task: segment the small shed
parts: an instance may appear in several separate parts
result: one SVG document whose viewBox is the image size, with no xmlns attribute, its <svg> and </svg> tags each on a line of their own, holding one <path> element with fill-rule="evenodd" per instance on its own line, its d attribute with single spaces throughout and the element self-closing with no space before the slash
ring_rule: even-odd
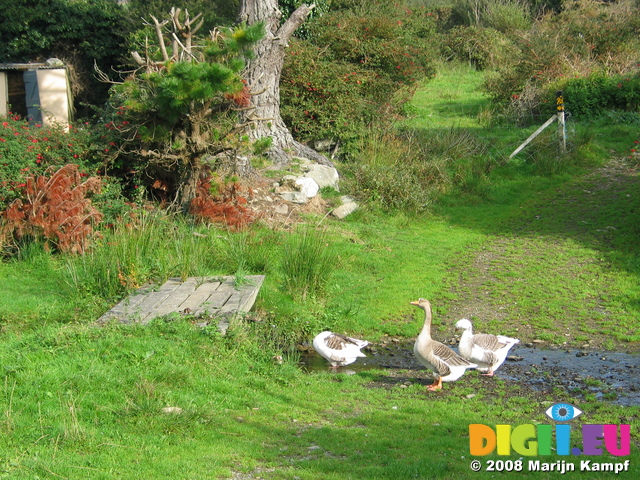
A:
<svg viewBox="0 0 640 480">
<path fill-rule="evenodd" d="M 59 124 L 67 128 L 72 118 L 73 108 L 69 77 L 67 69 L 63 62 L 58 59 L 52 58 L 43 63 L 16 63 L 0 64 L 0 116 L 5 116 L 10 112 L 19 114 L 34 124 L 40 124 L 45 126 Z"/>
</svg>

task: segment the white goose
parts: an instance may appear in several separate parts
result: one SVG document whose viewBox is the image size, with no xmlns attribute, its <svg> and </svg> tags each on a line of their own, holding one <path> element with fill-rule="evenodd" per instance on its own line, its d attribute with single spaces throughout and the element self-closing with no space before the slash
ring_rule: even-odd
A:
<svg viewBox="0 0 640 480">
<path fill-rule="evenodd" d="M 369 341 L 356 339 L 328 331 L 324 331 L 317 335 L 313 341 L 313 347 L 317 353 L 326 359 L 330 364 L 332 368 L 335 368 L 348 365 L 355 362 L 358 357 L 367 357 L 360 350 L 368 345 Z"/>
<path fill-rule="evenodd" d="M 427 368 L 432 370 L 435 379 L 433 384 L 428 386 L 428 390 L 433 391 L 441 389 L 443 381 L 454 381 L 458 379 L 465 373 L 466 369 L 474 368 L 478 365 L 470 362 L 445 345 L 432 339 L 431 334 L 432 311 L 430 302 L 425 299 L 421 298 L 417 301 L 409 302 L 413 305 L 417 306 L 425 311 L 425 319 L 423 328 L 414 345 L 414 354 L 419 362 Z"/>
<path fill-rule="evenodd" d="M 456 328 L 463 330 L 459 343 L 459 350 L 461 355 L 468 360 L 478 364 L 478 370 L 487 376 L 493 376 L 494 372 L 503 364 L 510 349 L 521 340 L 500 335 L 484 334 L 473 334 L 472 325 L 468 319 L 461 319 L 455 324 Z"/>
</svg>

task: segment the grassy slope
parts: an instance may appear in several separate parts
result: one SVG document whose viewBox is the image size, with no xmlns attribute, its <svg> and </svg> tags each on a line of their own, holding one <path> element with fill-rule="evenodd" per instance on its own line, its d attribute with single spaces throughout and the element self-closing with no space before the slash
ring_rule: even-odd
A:
<svg viewBox="0 0 640 480">
<path fill-rule="evenodd" d="M 417 382 L 406 388 L 388 383 L 385 388 L 374 387 L 385 380 L 384 372 L 366 372 L 354 376 L 323 373 L 304 375 L 288 364 L 280 365 L 254 361 L 260 355 L 242 338 L 229 343 L 213 334 L 207 335 L 194 330 L 188 322 L 158 323 L 150 327 L 70 328 L 44 328 L 30 335 L 5 337 L 0 355 L 6 379 L 0 393 L 0 405 L 3 410 L 0 467 L 11 478 L 153 478 L 180 479 L 231 478 L 231 472 L 254 472 L 255 477 L 238 475 L 234 478 L 372 479 L 383 478 L 476 478 L 468 470 L 468 443 L 466 435 L 469 423 L 549 423 L 542 412 L 546 405 L 534 401 L 517 386 L 497 380 L 493 394 L 475 390 L 473 376 L 425 399 L 424 386 Z M 579 407 L 587 413 L 590 422 L 637 422 L 630 409 L 610 409 L 597 402 L 582 402 Z M 182 407 L 182 414 L 160 413 L 163 407 Z M 639 472 L 636 453 L 632 458 L 635 475 Z"/>
<path fill-rule="evenodd" d="M 592 347 L 617 348 L 637 352 L 640 338 L 637 333 L 640 291 L 638 287 L 638 253 L 640 249 L 637 232 L 637 223 L 633 214 L 640 206 L 636 193 L 640 185 L 640 178 L 622 161 L 613 161 L 591 174 L 568 180 L 558 187 L 538 194 L 520 206 L 518 215 L 494 227 L 495 231 L 480 252 L 467 253 L 453 268 L 462 272 L 460 281 L 450 282 L 458 304 L 465 295 L 485 305 L 484 316 L 477 319 L 480 327 L 486 330 L 496 316 L 504 317 L 490 328 L 515 334 L 528 341 L 535 338 L 578 346 L 590 341 Z M 462 315 L 470 315 L 463 302 L 456 311 Z M 557 337 L 558 330 L 567 334 L 565 338 Z M 466 224 L 469 219 L 459 218 L 460 223 Z"/>
<path fill-rule="evenodd" d="M 513 161 L 495 170 L 488 201 L 460 202 L 458 198 L 445 199 L 437 214 L 429 218 L 385 218 L 371 222 L 367 211 L 349 218 L 350 263 L 344 265 L 334 298 L 330 298 L 329 309 L 347 306 L 351 316 L 337 315 L 329 327 L 376 336 L 382 333 L 412 336 L 420 330 L 405 302 L 420 296 L 430 297 L 436 308 L 436 326 L 446 335 L 452 335 L 451 323 L 463 316 L 472 316 L 481 330 L 517 335 L 524 341 L 538 339 L 580 347 L 589 340 L 592 347 L 620 348 L 638 352 L 639 292 L 638 282 L 640 246 L 636 216 L 640 203 L 636 192 L 640 185 L 640 177 L 622 157 L 637 136 L 637 127 L 622 125 L 601 126 L 599 130 L 589 124 L 573 135 L 582 137 L 571 158 L 561 161 L 573 163 L 554 176 L 540 174 L 529 161 Z M 449 128 L 458 124 L 473 125 L 482 137 L 491 134 L 477 124 L 477 108 L 455 107 L 467 96 L 480 106 L 479 74 L 458 69 L 446 71 L 416 95 L 417 117 L 413 122 Z M 592 159 L 602 147 L 602 138 L 607 138 L 606 149 L 619 159 L 603 163 Z"/>
<path fill-rule="evenodd" d="M 13 294 L 0 298 L 0 368 L 4 378 L 0 390 L 0 474 L 10 478 L 134 479 L 289 478 L 316 479 L 488 478 L 496 473 L 470 473 L 467 430 L 470 423 L 500 424 L 551 423 L 543 413 L 550 403 L 563 400 L 578 404 L 589 423 L 631 423 L 634 442 L 630 472 L 617 477 L 636 478 L 640 472 L 638 407 L 624 408 L 601 402 L 581 401 L 560 390 L 551 398 L 535 398 L 524 386 L 497 378 L 493 390 L 485 390 L 471 373 L 434 396 L 424 394 L 425 377 L 404 388 L 387 378 L 385 372 L 368 372 L 352 375 L 301 372 L 290 362 L 272 363 L 270 346 L 253 344 L 251 329 L 237 329 L 227 338 L 193 328 L 189 321 L 159 322 L 148 328 L 132 326 L 94 327 L 86 324 L 100 308 L 91 297 L 74 298 L 72 290 L 55 288 L 65 279 L 55 264 L 41 264 L 36 254 L 32 263 L 0 264 L 0 288 Z M 626 310 L 629 328 L 637 330 L 637 271 L 627 243 L 616 234 L 629 232 L 632 223 L 612 231 L 613 241 L 605 252 L 597 234 L 594 242 L 546 230 L 562 222 L 549 222 L 544 229 L 532 228 L 536 215 L 553 216 L 557 209 L 539 199 L 569 191 L 569 178 L 528 177 L 506 171 L 502 185 L 491 193 L 496 202 L 473 206 L 449 205 L 432 218 L 376 217 L 362 210 L 343 223 L 327 223 L 328 230 L 339 233 L 330 245 L 342 260 L 329 285 L 326 298 L 285 305 L 279 292 L 277 271 L 272 269 L 257 305 L 275 326 L 298 315 L 301 321 L 376 337 L 386 333 L 413 337 L 420 329 L 421 316 L 407 302 L 419 296 L 431 297 L 436 305 L 437 335 L 451 335 L 449 319 L 460 297 L 475 294 L 473 287 L 479 253 L 493 248 L 496 274 L 488 304 L 502 297 L 527 293 L 514 288 L 514 277 L 552 269 L 546 283 L 563 286 L 534 292 L 565 306 L 578 304 L 585 282 L 564 282 L 555 266 L 566 267 L 567 262 L 549 261 L 547 252 L 554 251 L 554 259 L 578 258 L 598 275 L 589 288 L 606 296 L 606 308 L 618 313 Z M 560 478 L 549 474 L 532 474 L 525 471 L 508 477 Z M 162 407 L 181 407 L 182 414 L 162 414 Z M 561 478 L 585 478 L 590 474 L 576 473 Z M 500 332 L 506 324 L 486 323 Z M 553 456 L 539 460 L 578 460 Z M 578 178 L 572 189 L 583 188 Z M 600 219 L 612 214 L 604 210 Z"/>
</svg>

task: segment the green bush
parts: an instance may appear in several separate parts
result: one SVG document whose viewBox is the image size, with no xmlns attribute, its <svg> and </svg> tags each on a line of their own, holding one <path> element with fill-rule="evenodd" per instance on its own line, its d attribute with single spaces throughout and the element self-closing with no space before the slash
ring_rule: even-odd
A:
<svg viewBox="0 0 640 480">
<path fill-rule="evenodd" d="M 283 117 L 297 138 L 304 141 L 334 138 L 340 141 L 344 152 L 351 154 L 355 140 L 363 128 L 373 123 L 387 124 L 402 112 L 402 105 L 410 99 L 418 81 L 435 73 L 434 62 L 437 56 L 434 49 L 436 24 L 435 16 L 423 9 L 413 10 L 374 2 L 369 5 L 361 5 L 357 13 L 350 10 L 328 13 L 309 23 L 307 40 L 293 40 L 285 60 L 281 84 L 281 104 Z"/>
<path fill-rule="evenodd" d="M 365 14 L 358 14 L 351 12 L 324 15 L 311 25 L 311 39 L 315 44 L 326 48 L 327 59 L 348 63 L 376 73 L 398 83 L 400 87 L 422 78 L 425 74 L 433 73 L 433 42 L 436 35 L 435 17 L 428 12 L 397 8 L 383 12 L 376 11 Z"/>
<path fill-rule="evenodd" d="M 574 0 L 565 2 L 563 12 L 556 16 L 550 18 L 548 23 L 551 28 L 558 30 L 565 35 L 564 48 L 570 49 L 572 39 L 578 43 L 585 42 L 590 50 L 590 56 L 605 65 L 619 64 L 621 54 L 623 59 L 629 53 L 633 52 L 629 59 L 637 60 L 638 38 L 640 23 L 638 16 L 638 6 L 634 0 L 621 0 L 617 2 L 601 2 L 594 0 Z"/>
<path fill-rule="evenodd" d="M 101 224 L 104 228 L 112 229 L 132 212 L 135 210 L 138 205 L 142 203 L 142 199 L 138 197 L 128 198 L 122 184 L 118 178 L 107 176 L 101 176 L 102 184 L 100 192 L 93 195 L 92 200 L 93 205 L 101 212 L 103 216 Z M 139 190 L 138 194 L 143 193 Z"/>
<path fill-rule="evenodd" d="M 636 4 L 629 0 L 612 3 L 604 3 L 591 0 L 565 2 L 562 13 L 541 16 L 533 28 L 513 40 L 519 50 L 519 54 L 514 54 L 511 63 L 498 67 L 496 75 L 486 81 L 485 90 L 495 102 L 509 102 L 514 95 L 520 95 L 524 89 L 538 89 L 544 96 L 546 87 L 571 78 L 585 78 L 597 73 L 608 75 L 628 74 L 636 68 L 639 47 L 640 18 Z"/>
<path fill-rule="evenodd" d="M 327 138 L 339 138 L 344 149 L 351 150 L 351 146 L 358 137 L 363 127 L 375 121 L 382 105 L 371 97 L 369 90 L 373 88 L 380 90 L 386 87 L 391 97 L 393 93 L 393 86 L 381 79 L 375 77 L 374 73 L 344 63 L 327 61 L 323 56 L 322 49 L 307 42 L 293 39 L 288 53 L 281 85 L 281 114 L 286 123 L 291 126 L 291 131 L 297 138 L 307 140 L 317 140 Z"/>
<path fill-rule="evenodd" d="M 574 116 L 597 117 L 610 110 L 637 112 L 640 106 L 640 79 L 639 75 L 609 76 L 601 74 L 594 74 L 585 78 L 571 79 L 565 82 L 562 87 L 567 108 Z"/>
<path fill-rule="evenodd" d="M 441 46 L 441 55 L 448 60 L 467 61 L 479 70 L 505 68 L 511 66 L 519 54 L 519 49 L 502 33 L 492 28 L 470 26 L 470 27 L 459 26 L 452 29 L 442 37 Z"/>
</svg>

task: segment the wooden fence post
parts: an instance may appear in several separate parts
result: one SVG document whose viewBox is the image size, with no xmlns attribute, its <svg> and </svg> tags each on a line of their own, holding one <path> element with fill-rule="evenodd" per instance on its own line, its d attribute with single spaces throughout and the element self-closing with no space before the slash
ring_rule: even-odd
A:
<svg viewBox="0 0 640 480">
<path fill-rule="evenodd" d="M 566 153 L 566 138 L 565 117 L 563 93 L 562 91 L 557 91 L 556 95 L 557 113 L 550 118 L 532 134 L 514 151 L 511 154 L 508 158 L 511 159 L 517 154 L 555 120 L 558 120 L 558 130 L 560 149 L 562 153 Z"/>
<path fill-rule="evenodd" d="M 560 146 L 560 150 L 562 153 L 566 153 L 566 136 L 565 115 L 564 100 L 562 91 L 557 91 L 556 94 L 557 116 L 558 122 L 558 134 Z"/>
</svg>

